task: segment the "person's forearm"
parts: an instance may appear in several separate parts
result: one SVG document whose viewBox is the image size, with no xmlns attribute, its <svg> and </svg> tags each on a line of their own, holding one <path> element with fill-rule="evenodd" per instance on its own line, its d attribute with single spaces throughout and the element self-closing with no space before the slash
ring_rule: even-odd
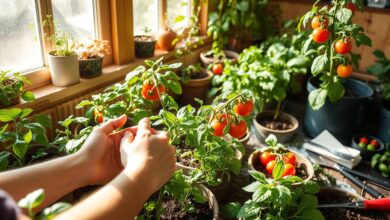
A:
<svg viewBox="0 0 390 220">
<path fill-rule="evenodd" d="M 140 211 L 150 195 L 150 190 L 147 189 L 147 184 L 144 183 L 145 178 L 141 178 L 131 171 L 129 172 L 123 171 L 112 181 L 89 197 L 65 212 L 55 218 L 56 220 L 67 219 L 114 219 L 118 220 L 123 219 L 133 219 Z"/>
<path fill-rule="evenodd" d="M 45 192 L 45 198 L 43 204 L 39 207 L 44 207 L 56 201 L 68 193 L 87 184 L 88 182 L 89 175 L 85 164 L 82 164 L 82 158 L 77 154 L 71 155 L 23 168 L 0 173 L 0 188 L 8 192 L 17 201 L 24 197 L 29 193 L 39 188 L 43 188 Z"/>
</svg>

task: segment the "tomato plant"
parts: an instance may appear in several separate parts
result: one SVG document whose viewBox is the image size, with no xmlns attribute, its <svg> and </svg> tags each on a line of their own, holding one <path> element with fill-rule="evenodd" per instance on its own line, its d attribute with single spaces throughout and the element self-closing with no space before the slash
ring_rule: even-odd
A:
<svg viewBox="0 0 390 220">
<path fill-rule="evenodd" d="M 276 159 L 276 155 L 274 155 L 269 151 L 265 151 L 261 153 L 260 156 L 260 161 L 264 167 L 265 166 L 269 163 L 267 162 L 269 162 Z"/>
<path fill-rule="evenodd" d="M 143 97 L 143 98 L 154 101 L 159 100 L 161 95 L 164 94 L 165 90 L 165 86 L 164 85 L 160 85 L 156 86 L 151 80 L 145 80 L 143 83 L 143 85 L 141 93 Z M 157 88 L 158 86 L 158 90 Z"/>
<path fill-rule="evenodd" d="M 13 104 L 17 104 L 12 101 L 20 96 L 23 100 L 28 102 L 30 101 L 34 101 L 35 97 L 31 91 L 23 91 L 25 82 L 26 83 L 31 84 L 31 82 L 24 76 L 19 72 L 15 72 L 11 74 L 11 71 L 0 71 L 0 107 L 2 108 L 11 106 Z"/>
<path fill-rule="evenodd" d="M 328 26 L 328 19 L 324 16 L 316 16 L 312 19 L 311 24 L 313 30 L 321 28 L 326 29 Z"/>
<path fill-rule="evenodd" d="M 354 41 L 358 47 L 361 45 L 371 46 L 371 39 L 364 34 L 364 29 L 360 26 L 352 22 L 353 13 L 353 9 L 348 8 L 348 4 L 352 3 L 359 9 L 363 9 L 363 0 L 356 0 L 333 0 L 330 4 L 321 8 L 317 5 L 319 1 L 314 4 L 311 11 L 307 12 L 301 19 L 298 28 L 299 30 L 312 20 L 318 16 L 328 18 L 328 24 L 327 28 L 329 32 L 328 40 L 326 42 L 319 40 L 324 43 L 321 45 L 312 44 L 312 41 L 317 42 L 314 37 L 318 29 L 313 30 L 313 38 L 307 38 L 303 46 L 303 50 L 306 55 L 313 54 L 316 56 L 311 66 L 311 73 L 322 81 L 318 88 L 309 93 L 309 103 L 314 110 L 318 110 L 324 105 L 327 98 L 332 102 L 340 100 L 345 94 L 342 77 L 346 77 L 347 73 L 352 72 L 348 69 L 344 69 L 343 73 L 338 75 L 337 66 L 341 64 L 352 64 L 357 67 L 361 55 L 351 53 L 352 43 Z"/>
<path fill-rule="evenodd" d="M 246 120 L 241 120 L 237 123 L 231 123 L 229 133 L 232 137 L 240 139 L 238 138 L 240 138 L 244 137 L 247 131 L 247 125 L 245 121 Z"/>
<path fill-rule="evenodd" d="M 249 100 L 245 102 L 238 102 L 234 107 L 234 111 L 238 114 L 242 116 L 246 116 L 250 115 L 253 110 L 253 108 L 254 106 L 252 101 L 250 100 Z"/>
</svg>

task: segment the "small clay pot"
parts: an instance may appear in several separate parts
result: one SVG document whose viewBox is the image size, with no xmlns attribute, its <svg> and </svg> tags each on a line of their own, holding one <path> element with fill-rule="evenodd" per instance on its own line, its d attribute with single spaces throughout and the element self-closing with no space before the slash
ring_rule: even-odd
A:
<svg viewBox="0 0 390 220">
<path fill-rule="evenodd" d="M 103 57 L 96 57 L 98 58 L 82 59 L 78 59 L 79 63 L 80 77 L 83 78 L 93 78 L 102 75 Z"/>
<path fill-rule="evenodd" d="M 181 96 L 179 98 L 179 102 L 183 105 L 187 105 L 189 104 L 193 106 L 197 106 L 198 104 L 194 99 L 196 98 L 205 101 L 206 99 L 207 93 L 209 89 L 211 83 L 211 79 L 213 75 L 211 72 L 206 70 L 207 69 L 202 69 L 202 73 L 205 77 L 204 78 L 196 79 L 190 79 L 187 83 L 181 82 L 182 88 L 183 91 Z"/>
<path fill-rule="evenodd" d="M 51 77 L 52 82 L 54 86 L 59 86 L 61 87 L 70 86 L 80 82 L 79 66 L 77 57 L 76 53 L 73 54 L 69 56 L 58 56 L 56 55 L 56 51 L 51 51 L 48 55 L 48 60 Z"/>
<path fill-rule="evenodd" d="M 273 118 L 274 114 L 274 112 L 270 111 L 265 111 L 258 114 L 257 115 L 253 120 L 256 129 L 259 133 L 261 136 L 263 142 L 267 136 L 271 134 L 274 134 L 277 138 L 280 143 L 285 143 L 291 140 L 296 132 L 299 126 L 299 123 L 297 119 L 293 116 L 289 114 L 285 113 L 281 113 L 279 114 L 279 118 L 284 121 L 286 121 L 292 124 L 292 128 L 285 130 L 276 130 L 270 129 L 260 124 L 258 121 L 259 120 L 263 118 Z"/>
<path fill-rule="evenodd" d="M 312 163 L 307 159 L 295 151 L 289 150 L 291 152 L 295 154 L 297 161 L 297 165 L 303 167 L 303 169 L 305 169 L 307 176 L 308 177 L 302 181 L 306 182 L 312 179 L 314 175 L 314 169 Z M 263 166 L 260 161 L 260 155 L 264 150 L 265 152 L 266 148 L 262 148 L 264 149 L 254 151 L 249 157 L 248 160 L 248 170 L 255 170 L 260 171 L 254 167 Z M 292 185 L 298 185 L 302 184 L 301 182 L 297 182 Z"/>
<path fill-rule="evenodd" d="M 208 68 L 209 65 L 220 61 L 213 57 L 209 57 L 205 55 L 209 52 L 201 52 L 200 55 L 201 63 L 204 68 Z M 233 51 L 225 50 L 224 53 L 227 58 L 232 60 L 233 62 L 237 62 L 238 58 L 239 58 L 239 54 Z"/>
<path fill-rule="evenodd" d="M 156 39 L 154 37 L 145 35 L 139 35 L 134 37 L 135 49 L 135 56 L 138 58 L 149 58 L 154 56 L 155 47 L 156 43 Z"/>
</svg>

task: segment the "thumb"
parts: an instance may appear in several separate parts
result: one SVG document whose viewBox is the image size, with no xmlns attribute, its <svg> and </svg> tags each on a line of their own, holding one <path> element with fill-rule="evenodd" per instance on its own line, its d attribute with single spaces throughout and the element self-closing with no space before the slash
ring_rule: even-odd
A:
<svg viewBox="0 0 390 220">
<path fill-rule="evenodd" d="M 144 134 L 151 133 L 151 122 L 149 118 L 143 118 L 143 119 L 139 121 L 137 135 L 140 134 Z"/>
</svg>

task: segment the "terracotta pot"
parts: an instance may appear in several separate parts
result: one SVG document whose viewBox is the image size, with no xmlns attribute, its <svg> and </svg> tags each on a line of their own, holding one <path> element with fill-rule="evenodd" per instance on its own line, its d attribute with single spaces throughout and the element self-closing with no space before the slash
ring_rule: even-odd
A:
<svg viewBox="0 0 390 220">
<path fill-rule="evenodd" d="M 293 116 L 289 114 L 283 112 L 279 114 L 279 118 L 285 121 L 291 122 L 290 123 L 294 126 L 290 129 L 286 130 L 273 130 L 266 127 L 262 125 L 258 122 L 259 119 L 264 118 L 273 118 L 274 114 L 274 112 L 270 111 L 265 111 L 258 114 L 257 115 L 253 120 L 256 129 L 262 137 L 262 141 L 270 134 L 274 134 L 277 138 L 280 143 L 285 143 L 291 140 L 296 132 L 299 126 L 299 123 L 297 119 Z"/>
<path fill-rule="evenodd" d="M 189 104 L 193 106 L 197 106 L 199 104 L 193 99 L 197 98 L 202 100 L 205 101 L 207 96 L 207 93 L 209 89 L 211 83 L 211 79 L 213 75 L 211 72 L 204 69 L 202 69 L 202 74 L 206 75 L 204 76 L 206 77 L 199 79 L 193 79 L 189 80 L 187 84 L 182 82 L 181 81 L 182 89 L 183 91 L 181 96 L 179 98 L 179 102 L 183 105 L 187 105 Z"/>
<path fill-rule="evenodd" d="M 305 182 L 306 182 L 312 179 L 314 175 L 314 169 L 312 163 L 307 159 L 295 151 L 289 150 L 291 152 L 295 154 L 297 161 L 297 165 L 302 167 L 304 168 L 306 172 L 308 177 L 302 181 Z M 248 160 L 248 170 L 257 170 L 256 167 L 263 166 L 260 161 L 260 155 L 265 149 L 264 147 L 263 149 L 254 151 L 249 157 Z M 295 183 L 292 185 L 298 185 L 303 184 L 298 182 L 299 183 Z"/>
<path fill-rule="evenodd" d="M 69 56 L 58 56 L 54 55 L 56 51 L 50 51 L 48 57 L 48 61 L 50 70 L 51 78 L 53 85 L 58 86 L 69 86 L 80 82 L 79 67 L 79 66 L 76 54 Z"/>
<path fill-rule="evenodd" d="M 209 52 L 202 52 L 201 54 L 200 52 L 200 57 L 202 65 L 204 68 L 208 68 L 209 65 L 215 63 L 220 61 L 213 57 L 209 57 L 205 55 Z M 236 62 L 238 60 L 239 56 L 239 54 L 233 51 L 225 50 L 224 52 L 227 58 L 233 60 L 233 62 Z"/>
<path fill-rule="evenodd" d="M 79 63 L 80 77 L 85 78 L 93 78 L 102 75 L 103 57 L 97 57 L 99 58 L 82 59 L 78 59 Z"/>
<path fill-rule="evenodd" d="M 177 35 L 173 30 L 165 28 L 163 28 L 158 32 L 157 39 L 157 47 L 164 51 L 170 51 L 174 49 L 176 45 L 171 43 L 176 39 Z"/>
<path fill-rule="evenodd" d="M 156 39 L 153 38 L 155 37 L 143 35 L 137 35 L 139 36 L 134 36 L 135 50 L 135 56 L 138 58 L 146 58 L 153 57 L 154 55 L 155 47 L 156 43 Z M 145 40 L 148 39 L 150 40 Z"/>
<path fill-rule="evenodd" d="M 213 211 L 213 220 L 218 220 L 219 218 L 219 207 L 218 202 L 215 196 L 211 190 L 202 184 L 200 184 L 199 187 L 201 189 L 203 196 L 205 196 L 208 201 L 209 205 L 209 206 Z"/>
</svg>

